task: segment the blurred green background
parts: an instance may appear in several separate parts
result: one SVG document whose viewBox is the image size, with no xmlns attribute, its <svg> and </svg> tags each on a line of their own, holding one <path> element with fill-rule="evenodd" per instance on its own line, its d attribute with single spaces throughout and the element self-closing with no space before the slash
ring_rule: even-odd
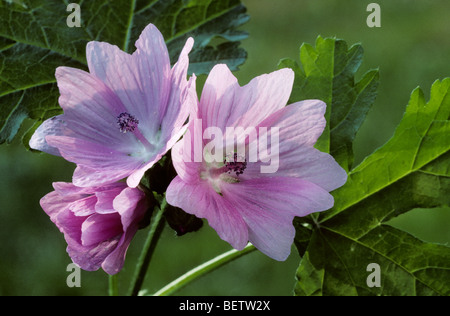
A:
<svg viewBox="0 0 450 316">
<path fill-rule="evenodd" d="M 381 28 L 368 28 L 366 6 L 373 1 L 351 0 L 243 0 L 252 19 L 242 28 L 251 34 L 242 44 L 248 52 L 248 60 L 235 75 L 243 85 L 255 76 L 276 70 L 279 59 L 287 57 L 299 59 L 299 46 L 304 42 L 314 44 L 317 36 L 343 38 L 348 44 L 361 43 L 366 52 L 360 75 L 370 69 L 379 67 L 381 79 L 378 98 L 355 142 L 356 162 L 360 161 L 389 138 L 400 120 L 412 90 L 420 84 L 427 97 L 432 81 L 450 76 L 450 1 L 446 0 L 390 0 L 376 1 L 381 7 Z M 71 262 L 65 251 L 66 245 L 62 236 L 39 206 L 39 199 L 52 190 L 51 183 L 55 181 L 70 181 L 74 166 L 60 158 L 28 152 L 18 142 L 0 147 L 0 295 L 103 295 L 107 293 L 108 280 L 104 271 L 81 273 L 81 288 L 68 288 L 66 267 Z M 256 251 L 206 276 L 180 291 L 178 295 L 291 295 L 299 257 L 294 248 L 287 262 L 277 262 Z M 183 273 L 230 248 L 228 244 L 219 239 L 213 230 L 205 225 L 199 232 L 179 237 L 167 226 L 158 245 L 144 288 L 152 293 Z M 423 240 L 450 244 L 450 209 L 446 209 L 416 210 L 393 220 L 392 224 L 408 231 Z M 140 231 L 129 249 L 125 266 L 119 277 L 120 294 L 124 294 L 147 231 Z"/>
</svg>

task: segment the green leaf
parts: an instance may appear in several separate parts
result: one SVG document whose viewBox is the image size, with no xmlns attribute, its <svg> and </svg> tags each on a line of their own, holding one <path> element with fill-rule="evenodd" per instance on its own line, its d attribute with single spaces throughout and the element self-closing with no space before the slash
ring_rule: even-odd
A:
<svg viewBox="0 0 450 316">
<path fill-rule="evenodd" d="M 66 11 L 68 3 L 55 0 L 24 0 L 22 1 L 0 1 L 0 81 L 0 144 L 12 141 L 27 118 L 33 119 L 34 123 L 28 130 L 22 131 L 23 143 L 28 149 L 28 141 L 34 131 L 44 120 L 61 112 L 58 102 L 59 95 L 54 75 L 56 67 L 61 66 L 75 67 L 87 70 L 85 52 L 86 43 L 93 40 L 109 42 L 130 53 L 134 52 L 134 43 L 145 26 L 151 23 L 155 24 L 163 34 L 167 44 L 172 62 L 176 61 L 187 38 L 191 36 L 195 38 L 195 44 L 191 54 L 189 72 L 199 74 L 207 73 L 218 62 L 228 64 L 233 71 L 246 60 L 246 53 L 239 45 L 239 41 L 247 37 L 246 33 L 236 29 L 248 20 L 246 9 L 239 0 L 121 0 L 114 1 L 100 0 L 80 2 L 81 27 L 68 27 L 66 21 L 71 12 Z"/>
<path fill-rule="evenodd" d="M 386 222 L 393 217 L 418 207 L 425 208 L 448 206 L 450 202 L 450 176 L 449 172 L 450 160 L 450 120 L 450 77 L 442 81 L 437 81 L 432 85 L 430 101 L 426 103 L 422 92 L 419 88 L 413 92 L 404 116 L 393 137 L 383 146 L 368 157 L 358 166 L 350 171 L 347 184 L 334 192 L 335 202 L 334 208 L 319 215 L 311 230 L 312 237 L 306 249 L 300 249 L 304 254 L 297 276 L 296 295 L 320 294 L 325 295 L 450 295 L 450 247 L 423 242 L 409 234 L 389 226 Z M 381 287 L 368 287 L 366 281 L 369 274 L 365 269 L 369 263 L 377 263 L 381 268 Z M 325 272 L 310 279 L 312 267 Z M 297 222 L 297 228 L 306 229 L 301 224 Z"/>
<path fill-rule="evenodd" d="M 390 202 L 398 210 L 399 205 L 413 205 L 417 207 L 436 206 L 449 202 L 448 187 L 448 171 L 444 167 L 449 161 L 447 153 L 450 148 L 450 124 L 449 120 L 450 108 L 450 77 L 442 81 L 437 81 L 432 85 L 430 100 L 426 103 L 421 89 L 417 88 L 412 94 L 404 115 L 393 137 L 383 146 L 377 150 L 349 173 L 349 178 L 345 186 L 335 191 L 334 195 L 336 200 L 335 207 L 330 211 L 321 214 L 321 218 L 325 220 L 370 198 L 384 189 L 397 188 L 393 194 L 398 196 Z M 402 188 L 405 194 L 399 194 Z M 404 201 L 398 201 L 403 197 Z M 412 208 L 408 206 L 407 210 Z"/>
<path fill-rule="evenodd" d="M 351 238 L 341 231 L 334 231 L 333 227 L 323 226 L 314 233 L 307 251 L 303 257 L 297 273 L 297 280 L 295 288 L 295 295 L 325 295 L 329 296 L 374 295 L 400 295 L 404 296 L 419 295 L 450 295 L 448 281 L 450 277 L 449 248 L 441 245 L 425 243 L 407 233 L 394 228 L 388 225 L 382 224 L 358 238 Z M 369 287 L 367 281 L 371 273 L 367 268 L 372 262 L 380 266 L 380 287 Z"/>
<path fill-rule="evenodd" d="M 353 161 L 353 154 L 352 143 L 360 127 L 376 98 L 379 79 L 379 70 L 372 70 L 367 72 L 360 81 L 355 82 L 355 75 L 361 64 L 363 57 L 363 49 L 361 45 L 357 44 L 349 48 L 345 41 L 332 38 L 323 38 L 319 36 L 316 42 L 316 49 L 309 44 L 303 44 L 300 49 L 301 68 L 295 60 L 285 59 L 280 62 L 278 68 L 292 68 L 295 72 L 295 80 L 290 102 L 291 103 L 307 99 L 320 99 L 327 104 L 326 118 L 329 123 L 316 146 L 320 150 L 331 153 L 342 167 L 349 171 Z"/>
<path fill-rule="evenodd" d="M 280 67 L 291 67 L 296 74 L 291 102 L 313 98 L 325 100 L 328 104 L 327 121 L 329 126 L 319 144 L 320 149 L 329 151 L 343 167 L 349 170 L 347 183 L 332 193 L 335 199 L 335 205 L 331 210 L 308 217 L 295 219 L 296 234 L 295 243 L 302 258 L 296 275 L 297 279 L 295 290 L 295 295 L 450 295 L 450 247 L 424 242 L 409 234 L 386 224 L 390 219 L 415 208 L 430 208 L 448 206 L 450 202 L 450 124 L 450 78 L 435 82 L 431 89 L 430 98 L 427 103 L 421 89 L 414 90 L 402 120 L 391 139 L 356 167 L 352 168 L 352 142 L 375 98 L 378 81 L 378 71 L 370 71 L 358 82 L 354 84 L 354 75 L 361 63 L 362 49 L 358 44 L 348 49 L 346 43 L 340 40 L 318 38 L 315 48 L 306 44 L 301 47 L 301 66 L 292 60 L 282 60 Z M 380 287 L 370 287 L 367 281 L 373 271 L 367 269 L 370 263 L 378 263 L 380 270 Z"/>
</svg>

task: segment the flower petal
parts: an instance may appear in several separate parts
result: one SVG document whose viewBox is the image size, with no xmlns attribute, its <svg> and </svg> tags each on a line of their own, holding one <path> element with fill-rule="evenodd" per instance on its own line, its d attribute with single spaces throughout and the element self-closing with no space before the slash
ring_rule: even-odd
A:
<svg viewBox="0 0 450 316">
<path fill-rule="evenodd" d="M 117 118 L 119 114 L 127 111 L 121 101 L 112 90 L 108 87 L 98 78 L 88 73 L 78 69 L 65 67 L 58 67 L 56 71 L 56 76 L 61 96 L 60 95 L 59 102 L 64 111 L 63 119 L 67 130 L 56 136 L 70 136 L 103 145 L 105 147 L 113 148 L 117 151 L 126 152 L 135 152 L 139 148 L 143 146 L 137 139 L 133 133 L 122 133 L 117 124 Z"/>
<path fill-rule="evenodd" d="M 191 77 L 189 81 L 187 81 L 187 72 L 189 64 L 189 60 L 188 55 L 193 46 L 194 40 L 189 37 L 181 53 L 177 62 L 172 69 L 170 77 L 170 96 L 167 103 L 160 113 L 161 117 L 161 137 L 163 142 L 166 143 L 170 141 L 175 135 L 179 134 L 180 129 L 185 123 L 188 117 L 190 109 L 197 103 L 196 87 L 195 83 L 196 79 L 195 75 Z"/>
<path fill-rule="evenodd" d="M 36 130 L 32 136 L 29 142 L 30 148 L 44 152 L 53 155 L 57 156 L 61 156 L 59 150 L 54 147 L 49 145 L 45 139 L 46 136 L 51 135 L 58 135 L 69 136 L 74 134 L 68 129 L 64 120 L 64 115 L 59 115 L 44 121 Z"/>
<path fill-rule="evenodd" d="M 82 115 L 89 113 L 101 122 L 110 119 L 115 123 L 117 115 L 127 110 L 121 101 L 111 89 L 104 84 L 101 80 L 87 72 L 79 69 L 67 67 L 58 67 L 55 72 L 55 76 L 57 80 L 59 90 L 61 95 L 59 101 L 60 106 L 62 107 L 66 114 L 75 112 Z M 89 117 L 84 118 L 89 120 Z"/>
<path fill-rule="evenodd" d="M 136 43 L 137 50 L 131 55 L 120 50 L 117 46 L 102 42 L 89 42 L 86 49 L 87 59 L 90 73 L 102 80 L 120 99 L 129 113 L 139 120 L 141 129 L 146 138 L 151 139 L 155 138 L 160 127 L 170 93 L 170 62 L 167 49 L 162 35 L 155 26 L 151 24 L 144 29 Z"/>
<path fill-rule="evenodd" d="M 216 230 L 220 238 L 228 242 L 236 249 L 242 250 L 248 243 L 248 229 L 241 215 L 237 212 L 232 204 L 225 198 L 216 192 L 206 183 L 188 184 L 184 182 L 177 176 L 171 183 L 168 188 L 166 194 L 167 202 L 171 205 L 181 208 L 186 212 L 194 215 L 200 218 L 206 218 L 212 228 Z"/>
<path fill-rule="evenodd" d="M 123 190 L 114 198 L 113 202 L 113 206 L 116 211 L 120 214 L 123 228 L 126 232 L 128 228 L 134 225 L 137 226 L 144 216 L 147 210 L 147 205 L 145 197 L 145 193 L 138 189 L 128 187 Z"/>
<path fill-rule="evenodd" d="M 202 134 L 201 128 L 196 129 L 193 124 L 190 123 L 186 133 L 180 141 L 175 144 L 172 148 L 171 153 L 173 165 L 177 173 L 184 182 L 191 183 L 198 182 L 200 179 L 200 170 L 202 167 L 202 163 L 195 162 L 195 141 L 200 140 L 199 146 L 202 151 L 201 143 L 202 137 L 201 132 Z"/>
<path fill-rule="evenodd" d="M 105 169 L 94 169 L 81 165 L 77 165 L 73 175 L 73 183 L 80 187 L 90 187 L 94 185 L 105 184 L 117 181 L 127 177 L 132 171 L 132 167 L 129 169 L 125 169 L 126 165 L 120 165 L 119 168 Z"/>
<path fill-rule="evenodd" d="M 282 146 L 284 142 L 294 143 L 298 146 L 307 145 L 313 147 L 317 140 L 322 133 L 326 125 L 326 121 L 324 117 L 326 109 L 326 104 L 319 100 L 305 100 L 287 106 L 273 113 L 258 124 L 258 128 L 263 127 L 271 128 L 272 127 L 280 127 L 280 146 Z"/>
<path fill-rule="evenodd" d="M 295 147 L 290 150 L 287 150 L 280 154 L 280 167 L 277 173 L 278 175 L 298 177 L 313 183 L 330 192 L 340 187 L 346 183 L 347 179 L 347 173 L 335 160 L 331 155 L 321 152 L 315 148 L 299 147 Z M 286 150 L 283 146 L 281 150 Z"/>
<path fill-rule="evenodd" d="M 287 102 L 291 92 L 294 78 L 294 72 L 290 69 L 283 69 L 256 77 L 247 85 L 240 87 L 237 80 L 226 65 L 219 64 L 215 66 L 211 71 L 205 83 L 202 94 L 199 107 L 199 118 L 203 119 L 204 128 L 209 127 L 217 127 L 225 131 L 226 127 L 238 126 L 244 128 L 253 126 L 254 127 L 266 117 L 272 113 L 284 107 Z"/>
<path fill-rule="evenodd" d="M 262 166 L 275 165 L 273 169 L 277 176 L 296 177 L 312 182 L 326 190 L 331 191 L 345 184 L 347 177 L 345 170 L 339 166 L 332 156 L 326 153 L 321 152 L 313 147 L 318 138 L 321 134 L 325 126 L 326 122 L 324 118 L 325 108 L 325 103 L 318 100 L 306 100 L 288 106 L 274 113 L 259 124 L 258 129 L 262 127 L 267 127 L 267 133 L 259 133 L 259 140 L 267 138 L 267 152 L 259 150 L 259 163 L 248 164 L 243 178 L 273 177 L 274 173 L 266 172 L 262 172 Z M 271 127 L 278 127 L 279 131 L 278 144 L 272 144 L 271 135 Z M 278 150 L 271 150 L 274 148 L 278 148 Z"/>
<path fill-rule="evenodd" d="M 238 95 L 234 102 L 239 106 L 240 115 L 236 111 L 232 113 L 235 118 L 230 119 L 234 122 L 233 126 L 248 127 L 255 127 L 257 124 L 276 111 L 285 108 L 291 93 L 294 80 L 294 73 L 290 68 L 285 68 L 266 74 L 261 75 L 253 79 L 246 85 L 239 89 Z"/>
<path fill-rule="evenodd" d="M 170 59 L 164 39 L 161 33 L 154 25 L 149 24 L 142 32 L 135 44 L 137 49 L 133 54 L 140 80 L 140 88 L 144 93 L 145 102 L 147 109 L 146 117 L 144 117 L 144 124 L 151 126 L 152 122 L 155 129 L 151 132 L 154 134 L 157 132 L 164 117 L 165 111 L 171 92 L 171 84 L 170 80 L 171 74 Z"/>
<path fill-rule="evenodd" d="M 52 185 L 56 192 L 62 197 L 69 197 L 75 200 L 87 195 L 95 192 L 95 188 L 84 188 L 75 186 L 73 183 L 61 182 L 54 182 Z"/>
<path fill-rule="evenodd" d="M 281 176 L 288 177 L 297 177 L 313 183 L 330 192 L 340 187 L 346 183 L 347 179 L 347 173 L 335 160 L 331 155 L 322 152 L 312 147 L 304 146 L 299 146 L 294 142 L 284 142 L 280 144 L 279 153 L 271 153 L 262 158 L 269 160 L 266 162 L 261 162 L 248 164 L 244 174 L 242 177 L 246 179 L 251 179 L 265 177 Z M 266 168 L 272 165 L 276 173 L 265 172 L 262 168 Z"/>
<path fill-rule="evenodd" d="M 89 173 L 80 173 L 80 170 L 76 171 L 73 177 L 73 181 L 76 186 L 96 186 L 101 184 L 119 180 L 127 176 L 142 165 L 142 160 L 137 157 L 131 156 L 125 153 L 118 152 L 108 147 L 95 143 L 86 140 L 62 136 L 46 136 L 47 144 L 58 148 L 62 156 L 67 160 L 76 163 L 80 166 L 88 166 Z M 105 179 L 100 179 L 105 175 Z M 98 176 L 100 173 L 101 177 Z"/>
<path fill-rule="evenodd" d="M 101 265 L 103 270 L 110 275 L 116 274 L 122 270 L 124 263 L 127 251 L 132 240 L 136 233 L 138 229 L 137 227 L 132 227 L 125 232 L 118 241 L 114 249 L 108 254 L 104 260 Z"/>
<path fill-rule="evenodd" d="M 87 216 L 91 215 L 95 213 L 95 204 L 97 203 L 97 199 L 95 195 L 92 195 L 78 200 L 69 204 L 69 210 L 77 216 Z"/>
<path fill-rule="evenodd" d="M 77 200 L 79 196 L 64 197 L 59 195 L 57 191 L 52 191 L 41 198 L 40 203 L 41 207 L 50 218 L 52 222 L 56 224 L 59 229 L 62 230 L 57 220 L 60 213 L 68 211 L 68 204 L 73 202 Z"/>
<path fill-rule="evenodd" d="M 235 94 L 239 88 L 238 81 L 226 65 L 220 64 L 213 67 L 208 76 L 204 85 L 198 109 L 198 118 L 203 119 L 203 130 L 207 127 L 216 127 L 220 128 L 224 131 L 227 126 L 231 126 L 229 118 L 235 110 L 237 115 L 242 114 L 238 107 L 234 102 Z"/>
<path fill-rule="evenodd" d="M 122 269 L 128 248 L 139 227 L 139 224 L 145 216 L 148 206 L 144 193 L 138 189 L 130 188 L 126 188 L 114 199 L 113 204 L 115 209 L 120 215 L 122 226 L 124 233 L 117 246 L 107 257 L 101 267 L 109 274 L 116 274 Z"/>
<path fill-rule="evenodd" d="M 135 58 L 119 49 L 117 46 L 104 42 L 90 41 L 86 47 L 86 55 L 90 73 L 98 78 L 108 86 L 119 98 L 128 112 L 141 121 L 148 115 L 147 106 L 151 106 L 154 104 L 147 104 L 145 96 L 146 91 L 142 90 L 139 74 L 138 65 Z"/>
<path fill-rule="evenodd" d="M 90 271 L 97 271 L 102 265 L 105 260 L 108 256 L 117 246 L 119 238 L 117 237 L 100 243 L 90 247 L 82 246 L 81 244 L 71 241 L 66 235 L 66 241 L 68 244 L 67 251 L 73 262 L 80 266 L 83 270 Z"/>
<path fill-rule="evenodd" d="M 188 55 L 193 45 L 193 39 L 189 37 L 175 65 L 171 71 L 167 49 L 162 35 L 154 25 L 149 25 L 144 30 L 136 43 L 137 50 L 131 55 L 124 53 L 117 47 L 107 43 L 93 42 L 89 43 L 87 48 L 88 62 L 91 72 L 105 82 L 119 97 L 130 113 L 140 121 L 139 128 L 147 139 L 151 140 L 152 144 L 157 146 L 157 150 L 153 154 L 142 166 L 133 171 L 127 180 L 129 186 L 136 187 L 146 171 L 154 165 L 178 140 L 184 132 L 183 127 L 193 103 L 196 102 L 195 81 L 195 75 L 187 82 L 187 71 L 189 63 Z"/>
<path fill-rule="evenodd" d="M 122 182 L 119 182 L 109 188 L 104 190 L 100 190 L 95 192 L 96 202 L 95 209 L 96 213 L 103 214 L 108 214 L 112 213 L 117 212 L 113 206 L 113 202 L 116 197 L 126 188 L 127 188 L 126 184 Z"/>
<path fill-rule="evenodd" d="M 83 246 L 91 246 L 111 239 L 122 234 L 123 233 L 122 228 L 120 215 L 116 213 L 111 214 L 94 214 L 88 217 L 83 223 L 81 227 L 81 241 Z"/>
<path fill-rule="evenodd" d="M 244 219 L 249 228 L 249 239 L 260 251 L 277 260 L 283 261 L 288 257 L 295 234 L 295 230 L 292 223 L 294 216 L 305 216 L 311 213 L 326 210 L 332 207 L 334 202 L 333 198 L 329 193 L 312 183 L 296 178 L 278 177 L 246 180 L 238 183 L 224 185 L 222 189 L 223 197 L 231 202 Z"/>
</svg>

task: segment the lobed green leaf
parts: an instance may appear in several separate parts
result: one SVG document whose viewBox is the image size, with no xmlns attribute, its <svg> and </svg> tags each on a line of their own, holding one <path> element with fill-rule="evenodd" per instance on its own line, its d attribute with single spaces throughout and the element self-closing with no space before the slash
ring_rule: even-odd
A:
<svg viewBox="0 0 450 316">
<path fill-rule="evenodd" d="M 367 72 L 360 81 L 355 81 L 355 75 L 360 67 L 363 57 L 363 49 L 361 45 L 357 44 L 349 48 L 345 41 L 332 38 L 323 38 L 319 36 L 315 48 L 308 44 L 303 44 L 300 49 L 300 59 L 302 67 L 295 61 L 290 59 L 283 59 L 277 67 L 282 68 L 286 67 L 291 68 L 295 71 L 295 82 L 289 103 L 307 99 L 318 99 L 324 101 L 327 105 L 326 117 L 328 124 L 316 145 L 319 150 L 330 152 L 344 169 L 349 170 L 353 162 L 353 154 L 352 143 L 369 110 L 372 106 L 376 98 L 379 81 L 379 70 L 372 70 Z"/>
<path fill-rule="evenodd" d="M 450 137 L 450 78 L 435 82 L 432 87 L 429 102 L 425 101 L 423 91 L 418 88 L 413 92 L 403 118 L 391 139 L 356 167 L 352 168 L 352 142 L 375 98 L 378 81 L 378 71 L 370 71 L 358 82 L 354 83 L 354 76 L 361 62 L 362 50 L 358 44 L 348 49 L 344 41 L 318 38 L 315 48 L 305 43 L 301 49 L 302 68 L 295 61 L 285 60 L 280 63 L 280 67 L 290 66 L 297 73 L 291 102 L 313 98 L 322 99 L 328 103 L 327 121 L 329 126 L 319 145 L 320 149 L 329 151 L 341 165 L 349 170 L 347 184 L 333 192 L 335 204 L 331 210 L 306 218 L 296 218 L 294 222 L 297 231 L 295 243 L 302 258 L 296 275 L 297 279 L 295 290 L 295 295 L 450 295 L 450 247 L 423 242 L 409 234 L 388 225 L 387 220 L 418 207 L 423 208 L 443 207 L 450 205 Z M 381 286 L 370 287 L 367 278 L 371 275 L 367 268 L 372 262 L 380 266 Z"/>
</svg>

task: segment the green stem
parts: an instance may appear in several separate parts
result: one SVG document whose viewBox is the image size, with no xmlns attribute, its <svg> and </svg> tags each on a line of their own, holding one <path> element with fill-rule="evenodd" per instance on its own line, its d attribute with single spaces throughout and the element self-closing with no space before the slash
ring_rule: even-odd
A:
<svg viewBox="0 0 450 316">
<path fill-rule="evenodd" d="M 152 219 L 149 234 L 143 248 L 143 250 L 137 264 L 135 274 L 132 280 L 130 290 L 130 296 L 136 296 L 138 295 L 144 281 L 148 268 L 150 262 L 158 241 L 161 234 L 164 228 L 165 222 L 163 214 L 167 206 L 167 203 L 164 197 L 161 203 L 160 207 Z"/>
<path fill-rule="evenodd" d="M 115 275 L 109 275 L 109 296 L 118 296 L 118 281 L 117 274 Z"/>
<path fill-rule="evenodd" d="M 154 296 L 166 296 L 170 295 L 179 290 L 193 281 L 210 272 L 230 262 L 255 250 L 256 249 L 253 245 L 249 244 L 243 250 L 239 251 L 233 249 L 210 260 L 197 267 L 181 276 L 177 279 L 167 285 L 155 293 Z"/>
</svg>

